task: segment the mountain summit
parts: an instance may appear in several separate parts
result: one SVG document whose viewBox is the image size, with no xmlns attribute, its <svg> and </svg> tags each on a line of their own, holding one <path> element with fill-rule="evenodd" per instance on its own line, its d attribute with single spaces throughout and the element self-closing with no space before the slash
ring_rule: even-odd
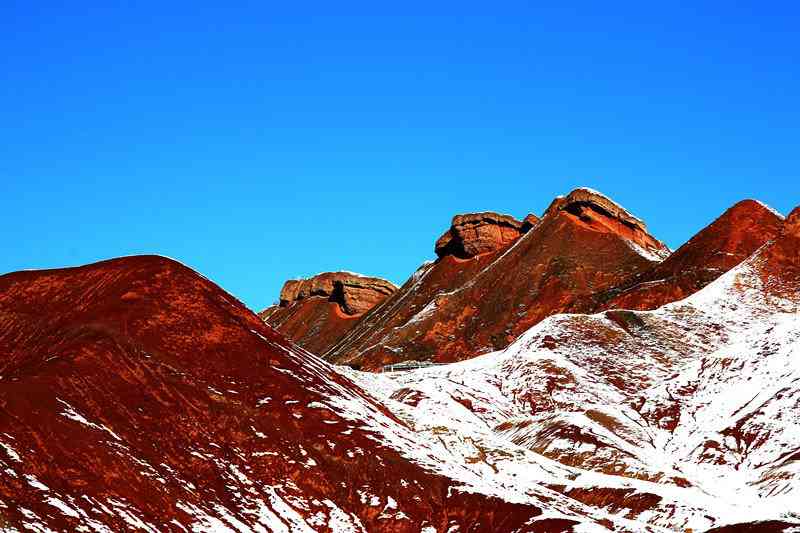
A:
<svg viewBox="0 0 800 533">
<path fill-rule="evenodd" d="M 506 217 L 485 214 L 456 216 L 447 234 L 437 244 L 438 260 L 421 267 L 398 291 L 366 315 L 337 343 L 324 354 L 327 359 L 368 369 L 409 359 L 451 362 L 505 347 L 523 332 L 547 316 L 563 311 L 578 297 L 612 287 L 631 276 L 647 269 L 670 254 L 668 248 L 648 233 L 643 222 L 600 193 L 582 187 L 553 201 L 540 220 L 530 216 L 524 225 Z M 458 242 L 460 253 L 440 253 Z M 470 250 L 483 253 L 464 253 Z"/>
</svg>

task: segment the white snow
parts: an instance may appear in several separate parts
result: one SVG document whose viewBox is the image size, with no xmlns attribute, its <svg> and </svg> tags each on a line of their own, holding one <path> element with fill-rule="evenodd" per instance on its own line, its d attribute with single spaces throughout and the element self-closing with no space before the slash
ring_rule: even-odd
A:
<svg viewBox="0 0 800 533">
<path fill-rule="evenodd" d="M 1 441 L 0 442 L 0 446 L 4 449 L 6 453 L 12 460 L 17 462 L 21 462 L 21 457 L 12 446 Z"/>
<path fill-rule="evenodd" d="M 781 220 L 785 220 L 785 216 L 781 213 L 772 207 L 765 203 L 759 200 L 754 200 L 754 201 L 774 214 L 780 218 Z"/>
<path fill-rule="evenodd" d="M 64 401 L 57 398 L 58 402 L 65 406 L 65 411 L 61 415 L 87 426 L 107 433 L 113 437 L 116 441 L 121 441 L 120 437 L 110 429 L 104 425 L 94 423 L 89 421 L 75 410 L 71 405 Z"/>
<path fill-rule="evenodd" d="M 800 420 L 793 414 L 800 403 L 800 319 L 798 303 L 769 295 L 761 284 L 758 253 L 692 297 L 651 312 L 635 313 L 642 325 L 628 331 L 603 315 L 558 315 L 542 321 L 506 349 L 455 364 L 396 374 L 365 374 L 341 367 L 340 372 L 361 384 L 411 426 L 414 437 L 374 414 L 368 426 L 382 434 L 381 442 L 401 450 L 408 458 L 462 483 L 461 490 L 493 494 L 510 501 L 549 502 L 546 508 L 560 516 L 596 520 L 604 517 L 635 531 L 648 527 L 703 530 L 739 520 L 800 520 L 797 507 L 800 467 L 781 461 L 800 443 Z M 579 488 L 626 488 L 663 498 L 659 504 L 630 521 L 624 515 L 586 506 L 543 488 L 545 484 Z M 361 418 L 357 404 L 332 399 L 346 417 Z M 588 442 L 557 436 L 563 431 L 592 435 Z M 623 475 L 604 473 L 609 464 L 617 464 Z M 544 348 L 543 337 L 556 338 L 556 348 Z M 735 439 L 735 428 L 756 441 Z M 688 488 L 672 481 L 679 478 L 689 481 Z M 669 407 L 677 402 L 679 409 L 673 417 Z M 406 397 L 415 399 L 413 405 L 402 403 Z"/>
</svg>

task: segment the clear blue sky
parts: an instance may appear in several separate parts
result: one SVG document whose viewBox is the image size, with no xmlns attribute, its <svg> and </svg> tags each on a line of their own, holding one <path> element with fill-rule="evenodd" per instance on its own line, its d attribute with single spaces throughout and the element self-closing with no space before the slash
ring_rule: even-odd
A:
<svg viewBox="0 0 800 533">
<path fill-rule="evenodd" d="M 663 8 L 648 2 L 603 3 L 467 2 L 255 2 L 130 2 L 37 3 L 6 1 L 0 9 L 0 199 L 0 271 L 80 264 L 123 254 L 158 253 L 174 257 L 199 270 L 257 310 L 274 301 L 285 278 L 344 268 L 403 282 L 423 260 L 433 258 L 433 244 L 454 213 L 492 209 L 519 216 L 542 211 L 553 197 L 581 184 L 601 190 L 647 221 L 652 233 L 675 248 L 739 199 L 755 196 L 785 213 L 800 202 L 800 38 L 800 8 L 789 2 L 667 2 Z"/>
</svg>

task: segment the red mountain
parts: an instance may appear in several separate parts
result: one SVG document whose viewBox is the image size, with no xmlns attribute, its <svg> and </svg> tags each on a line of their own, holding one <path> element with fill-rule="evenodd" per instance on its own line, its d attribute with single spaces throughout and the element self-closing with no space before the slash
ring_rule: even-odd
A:
<svg viewBox="0 0 800 533">
<path fill-rule="evenodd" d="M 800 522 L 797 508 L 800 365 L 800 207 L 787 218 L 774 238 L 745 260 L 691 296 L 653 311 L 626 311 L 548 316 L 502 350 L 448 365 L 408 372 L 376 374 L 337 368 L 292 345 L 216 285 L 175 261 L 150 256 L 126 258 L 70 269 L 0 275 L 0 525 L 10 530 L 287 531 L 541 532 L 792 531 Z M 582 240 L 591 231 L 595 248 L 583 252 L 593 265 L 632 249 L 659 250 L 632 217 L 586 191 L 551 207 L 540 223 L 505 247 L 463 259 L 445 254 L 430 271 L 446 272 L 441 263 L 479 269 L 460 291 L 471 291 L 496 264 L 527 265 L 516 254 L 519 248 L 557 250 L 532 279 L 579 287 L 615 277 L 603 270 L 591 276 L 579 263 L 568 263 L 572 276 L 552 267 L 553 262 L 572 260 L 569 238 L 555 239 L 548 231 Z M 395 295 L 361 318 L 362 323 L 393 300 Z"/>
<path fill-rule="evenodd" d="M 403 360 L 427 360 L 451 362 L 505 347 L 523 332 L 547 316 L 566 310 L 574 299 L 615 286 L 634 274 L 647 270 L 669 254 L 669 250 L 648 233 L 644 224 L 608 198 L 588 189 L 577 189 L 568 195 L 554 200 L 539 222 L 534 218 L 525 225 L 511 221 L 508 217 L 471 215 L 455 217 L 451 228 L 437 243 L 438 261 L 424 265 L 392 296 L 371 311 L 324 355 L 331 361 L 372 369 Z M 484 229 L 471 232 L 467 222 L 480 218 Z M 477 237 L 479 245 L 471 245 L 469 237 Z M 515 240 L 513 232 L 517 227 L 521 236 Z M 481 235 L 493 235 L 495 239 L 481 239 Z M 483 246 L 484 241 L 493 242 L 494 246 Z"/>
<path fill-rule="evenodd" d="M 419 466 L 379 440 L 364 421 L 380 422 L 400 443 L 413 440 L 413 432 L 357 386 L 314 357 L 294 349 L 239 302 L 212 283 L 182 265 L 163 258 L 147 256 L 118 259 L 72 269 L 14 273 L 0 277 L 0 518 L 4 528 L 65 531 L 182 530 L 295 531 L 415 531 L 444 524 L 477 531 L 525 530 L 521 525 L 542 513 L 530 503 L 513 503 L 472 491 L 462 491 L 453 480 Z"/>
<path fill-rule="evenodd" d="M 600 526 L 627 531 L 791 532 L 800 528 L 800 482 L 797 409 L 800 404 L 800 207 L 788 217 L 776 237 L 738 265 L 691 296 L 653 311 L 610 311 L 589 315 L 575 314 L 551 316 L 530 329 L 506 349 L 466 361 L 422 370 L 377 374 L 350 372 L 355 379 L 394 405 L 393 410 L 414 426 L 420 441 L 439 440 L 487 479 L 503 479 L 509 490 L 527 491 L 544 486 L 620 521 Z"/>
<path fill-rule="evenodd" d="M 682 299 L 694 293 L 749 257 L 760 247 L 778 235 L 784 218 L 759 202 L 752 200 L 745 200 L 736 204 L 662 262 L 643 272 L 636 274 L 619 285 L 593 295 L 575 306 L 575 310 L 587 311 L 618 308 L 631 309 L 654 309 L 664 304 Z"/>
<path fill-rule="evenodd" d="M 271 326 L 300 346 L 314 353 L 321 353 L 340 340 L 358 321 L 361 316 L 396 291 L 397 287 L 386 280 L 345 272 L 330 272 L 316 275 L 308 279 L 290 280 L 285 283 L 281 291 L 279 304 L 268 308 L 258 315 Z"/>
</svg>

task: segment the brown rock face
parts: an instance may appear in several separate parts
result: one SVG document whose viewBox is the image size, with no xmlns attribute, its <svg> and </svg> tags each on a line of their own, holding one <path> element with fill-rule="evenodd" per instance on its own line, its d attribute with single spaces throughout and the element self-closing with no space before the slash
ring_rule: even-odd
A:
<svg viewBox="0 0 800 533">
<path fill-rule="evenodd" d="M 529 231 L 519 238 L 510 250 L 507 245 L 463 261 L 464 254 L 441 254 L 436 263 L 425 265 L 396 293 L 368 314 L 325 355 L 330 360 L 374 369 L 386 364 L 409 359 L 449 362 L 463 359 L 507 346 L 520 334 L 547 316 L 564 311 L 575 299 L 613 286 L 632 275 L 650 268 L 657 260 L 669 253 L 666 247 L 647 233 L 643 223 L 603 196 L 580 188 L 567 196 L 554 201 L 540 221 L 531 221 Z"/>
<path fill-rule="evenodd" d="M 504 248 L 517 239 L 523 232 L 523 223 L 510 216 L 489 212 L 456 215 L 453 219 L 451 226 L 436 242 L 435 249 L 437 256 L 441 257 L 449 255 L 464 259 L 491 252 Z"/>
<path fill-rule="evenodd" d="M 761 254 L 762 263 L 760 265 L 763 283 L 766 290 L 775 296 L 800 303 L 798 295 L 800 284 L 800 206 L 797 206 L 786 219 L 777 237 Z"/>
<path fill-rule="evenodd" d="M 751 255 L 760 247 L 777 236 L 784 225 L 782 217 L 755 200 L 744 200 L 731 207 L 711 224 L 699 232 L 664 261 L 644 272 L 638 273 L 619 285 L 591 296 L 588 300 L 576 304 L 572 311 L 591 312 L 616 308 L 644 310 L 654 309 L 664 304 L 685 298 L 707 285 Z"/>
<path fill-rule="evenodd" d="M 337 342 L 356 323 L 361 315 L 383 301 L 398 288 L 384 279 L 362 276 L 346 272 L 330 272 L 320 274 L 307 279 L 286 281 L 280 293 L 280 304 L 266 309 L 259 314 L 264 321 L 300 346 L 314 353 L 321 353 Z"/>
<path fill-rule="evenodd" d="M 662 243 L 649 234 L 643 221 L 635 217 L 607 197 L 590 189 L 580 188 L 573 191 L 565 197 L 556 198 L 547 209 L 544 216 L 551 216 L 560 211 L 566 211 L 575 216 L 585 223 L 592 225 L 601 225 L 625 238 L 631 243 L 640 247 L 646 252 L 652 254 L 656 258 L 665 259 L 670 253 L 669 249 Z"/>
<path fill-rule="evenodd" d="M 359 387 L 314 357 L 294 348 L 229 294 L 184 266 L 162 257 L 127 257 L 73 269 L 14 273 L 0 277 L 0 523 L 10 530 L 187 531 L 192 530 L 287 531 L 367 531 L 401 533 L 419 532 L 428 524 L 448 524 L 462 531 L 520 531 L 541 509 L 457 490 L 459 483 L 422 468 L 388 446 L 376 443 L 374 433 L 364 428 L 368 419 L 343 415 L 340 400 L 413 436 L 409 429 Z M 383 508 L 397 510 L 398 518 L 379 515 Z"/>
<path fill-rule="evenodd" d="M 280 294 L 280 305 L 286 307 L 298 301 L 315 296 L 325 297 L 339 305 L 344 313 L 351 315 L 356 315 L 364 313 L 393 293 L 397 288 L 394 284 L 379 278 L 363 276 L 347 272 L 329 272 L 319 274 L 307 279 L 291 280 L 285 282 Z"/>
</svg>

